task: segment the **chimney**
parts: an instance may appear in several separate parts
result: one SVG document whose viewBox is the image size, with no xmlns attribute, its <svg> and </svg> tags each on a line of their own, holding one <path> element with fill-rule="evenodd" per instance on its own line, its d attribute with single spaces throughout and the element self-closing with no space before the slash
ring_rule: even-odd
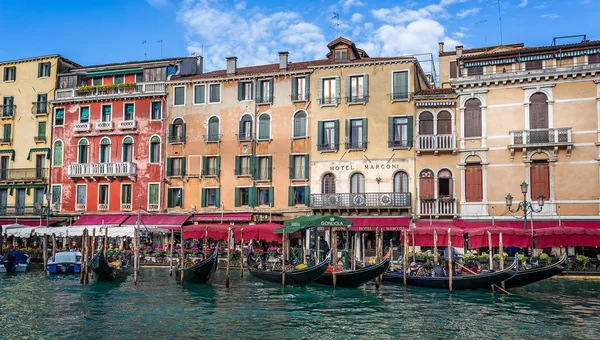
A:
<svg viewBox="0 0 600 340">
<path fill-rule="evenodd" d="M 462 56 L 463 50 L 463 45 L 459 45 L 457 46 L 456 47 L 456 57 L 459 58 Z"/>
<path fill-rule="evenodd" d="M 286 52 L 279 52 L 279 65 L 280 71 L 284 71 L 287 70 L 288 62 L 288 58 L 289 52 L 285 51 Z"/>
<path fill-rule="evenodd" d="M 227 62 L 227 74 L 236 74 L 237 57 L 228 57 L 226 58 Z"/>
<path fill-rule="evenodd" d="M 439 53 L 443 53 L 444 51 L 444 42 L 440 42 L 438 43 L 439 49 Z"/>
<path fill-rule="evenodd" d="M 197 56 L 196 65 L 196 74 L 202 74 L 203 72 L 203 56 Z"/>
</svg>

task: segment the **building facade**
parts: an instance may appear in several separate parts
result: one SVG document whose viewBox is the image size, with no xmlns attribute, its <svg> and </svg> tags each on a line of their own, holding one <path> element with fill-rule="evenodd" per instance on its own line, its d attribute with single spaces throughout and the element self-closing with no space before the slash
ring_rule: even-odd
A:
<svg viewBox="0 0 600 340">
<path fill-rule="evenodd" d="M 168 78 L 201 72 L 201 60 L 194 58 L 178 58 L 74 68 L 66 73 L 59 74 L 53 104 L 52 177 L 52 211 L 64 214 L 91 212 L 111 213 L 133 211 L 139 208 L 149 211 L 158 211 L 162 210 L 165 134 L 166 82 Z"/>
<path fill-rule="evenodd" d="M 0 141 L 0 216 L 12 216 L 29 217 L 46 215 L 48 206 L 46 196 L 50 175 L 50 151 L 52 126 L 50 101 L 54 99 L 54 90 L 57 84 L 57 74 L 79 65 L 58 55 L 44 56 L 10 61 L 0 62 L 0 71 L 3 77 L 0 83 L 0 123 L 2 127 L 2 135 Z"/>
</svg>

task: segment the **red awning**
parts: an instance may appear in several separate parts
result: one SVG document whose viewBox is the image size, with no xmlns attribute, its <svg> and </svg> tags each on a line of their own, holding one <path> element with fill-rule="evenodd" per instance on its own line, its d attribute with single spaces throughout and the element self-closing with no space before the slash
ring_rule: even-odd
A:
<svg viewBox="0 0 600 340">
<path fill-rule="evenodd" d="M 499 227 L 525 230 L 523 221 L 506 221 L 498 220 L 494 221 L 493 225 L 491 221 L 470 221 L 466 220 L 468 221 L 463 221 L 465 229 L 474 229 L 485 228 L 489 226 L 494 227 Z M 533 225 L 534 229 L 538 229 L 549 228 L 558 226 L 558 221 L 538 221 L 534 220 Z M 531 230 L 532 224 L 529 219 L 527 222 L 527 230 Z"/>
<path fill-rule="evenodd" d="M 130 215 L 82 215 L 72 226 L 98 226 L 102 225 L 109 226 L 120 226 Z"/>
<path fill-rule="evenodd" d="M 348 230 L 353 231 L 375 231 L 378 227 L 383 230 L 387 231 L 400 230 L 409 227 L 410 223 L 410 217 L 348 217 L 348 219 L 352 221 L 352 227 Z"/>
<path fill-rule="evenodd" d="M 600 247 L 600 229 L 599 229 L 564 227 L 557 227 L 553 228 L 548 228 L 535 230 L 537 248 L 545 248 L 555 246 L 579 246 Z"/>
<path fill-rule="evenodd" d="M 195 222 L 221 222 L 221 220 L 224 222 L 252 222 L 252 213 L 223 213 L 225 214 L 217 213 L 211 213 L 209 214 L 198 214 L 194 215 L 193 220 Z"/>
<path fill-rule="evenodd" d="M 486 247 L 489 247 L 488 230 L 492 236 L 492 247 L 499 247 L 499 234 L 502 233 L 503 239 L 503 246 L 525 248 L 531 247 L 532 243 L 532 239 L 531 230 L 525 230 L 521 229 L 496 226 L 486 226 L 488 227 L 473 229 L 470 228 L 465 230 L 469 237 L 469 244 L 471 249 Z M 471 223 L 467 223 L 468 226 Z"/>
<path fill-rule="evenodd" d="M 596 229 L 600 230 L 600 221 L 565 221 L 558 227 L 571 227 L 589 229 Z M 537 224 L 535 224 L 535 229 L 537 229 Z"/>
<path fill-rule="evenodd" d="M 142 215 L 140 226 L 161 228 L 171 230 L 179 230 L 184 223 L 190 218 L 190 215 Z M 138 215 L 130 215 L 127 219 L 122 225 L 137 225 Z"/>
<path fill-rule="evenodd" d="M 184 239 L 195 239 L 204 238 L 206 229 L 208 226 L 208 238 L 215 240 L 227 240 L 227 236 L 228 230 L 232 226 L 228 224 L 206 224 L 204 225 L 194 225 L 184 226 Z"/>
<path fill-rule="evenodd" d="M 241 229 L 243 229 L 244 242 L 247 242 L 251 240 L 259 240 L 267 242 L 275 242 L 282 243 L 282 233 L 274 233 L 274 230 L 283 227 L 283 224 L 271 223 L 265 223 L 263 224 L 237 226 L 234 230 L 234 237 L 236 242 L 239 242 L 241 239 Z"/>
<path fill-rule="evenodd" d="M 442 247 L 448 247 L 448 227 L 444 226 L 440 227 L 435 226 L 431 227 L 418 227 L 409 229 L 408 232 L 409 244 L 413 246 L 412 235 L 414 232 L 414 246 L 434 246 L 434 241 L 433 234 L 435 229 L 437 232 L 437 246 Z M 452 247 L 464 247 L 464 233 L 462 229 L 455 226 L 451 231 Z"/>
<path fill-rule="evenodd" d="M 26 220 L 20 219 L 4 219 L 0 220 L 0 226 L 8 225 L 13 224 L 18 224 L 26 226 L 37 227 L 41 225 L 42 226 L 47 226 L 46 223 L 46 219 L 42 218 L 40 223 L 40 219 L 30 219 Z M 55 223 L 59 221 L 57 220 L 49 219 L 49 225 L 53 225 Z"/>
</svg>

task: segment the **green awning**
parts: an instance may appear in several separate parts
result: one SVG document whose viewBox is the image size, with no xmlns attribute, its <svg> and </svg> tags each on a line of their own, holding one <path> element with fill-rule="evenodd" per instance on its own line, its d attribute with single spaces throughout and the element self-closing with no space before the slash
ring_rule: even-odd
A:
<svg viewBox="0 0 600 340">
<path fill-rule="evenodd" d="M 114 75 L 122 75 L 127 74 L 142 73 L 144 69 L 140 68 L 130 68 L 128 69 L 123 69 L 113 70 L 103 71 L 87 72 L 87 76 L 88 78 L 95 77 L 100 77 Z"/>
<path fill-rule="evenodd" d="M 15 157 L 15 153 L 14 149 L 2 149 L 1 151 L 0 149 L 0 154 L 11 154 L 11 159 L 13 162 Z"/>
<path fill-rule="evenodd" d="M 31 154 L 34 153 L 46 153 L 46 158 L 49 159 L 50 159 L 50 148 L 31 148 L 28 155 L 27 160 L 31 160 Z"/>
<path fill-rule="evenodd" d="M 325 215 L 323 216 L 303 216 L 290 220 L 284 222 L 284 228 L 279 228 L 274 230 L 275 233 L 283 233 L 285 228 L 285 233 L 293 233 L 297 231 L 308 229 L 314 227 L 344 227 L 348 228 L 352 226 L 352 221 L 338 216 L 330 215 Z"/>
</svg>

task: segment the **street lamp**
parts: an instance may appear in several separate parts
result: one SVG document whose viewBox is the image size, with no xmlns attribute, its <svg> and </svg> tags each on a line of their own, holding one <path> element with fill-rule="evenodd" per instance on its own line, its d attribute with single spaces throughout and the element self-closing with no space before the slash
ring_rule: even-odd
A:
<svg viewBox="0 0 600 340">
<path fill-rule="evenodd" d="M 523 201 L 519 203 L 516 209 L 511 209 L 513 202 L 513 197 L 509 194 L 505 198 L 506 202 L 507 210 L 512 213 L 516 213 L 522 210 L 524 218 L 524 230 L 527 230 L 527 216 L 530 212 L 533 219 L 533 212 L 538 213 L 542 211 L 544 203 L 545 198 L 546 197 L 540 194 L 537 198 L 537 202 L 540 209 L 535 209 L 531 201 L 527 201 L 528 184 L 525 181 L 520 184 L 521 191 L 523 195 Z M 532 235 L 532 240 L 534 236 L 533 224 L 531 229 Z M 533 253 L 533 245 L 532 247 L 532 255 Z"/>
<path fill-rule="evenodd" d="M 45 194 L 45 195 L 47 202 L 47 208 L 46 212 L 48 213 L 46 215 L 47 219 L 47 225 L 46 227 L 50 226 L 49 225 L 50 208 L 51 198 L 51 194 L 48 190 Z"/>
</svg>

